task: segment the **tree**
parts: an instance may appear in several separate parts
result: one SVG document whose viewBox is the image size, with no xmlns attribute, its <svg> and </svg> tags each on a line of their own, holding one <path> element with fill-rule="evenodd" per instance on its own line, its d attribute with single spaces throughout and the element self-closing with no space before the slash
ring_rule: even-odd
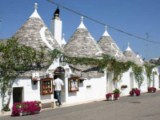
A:
<svg viewBox="0 0 160 120">
<path fill-rule="evenodd" d="M 27 71 L 29 71 L 33 69 L 40 69 L 44 67 L 44 65 L 46 65 L 45 57 L 43 48 L 39 51 L 27 46 L 19 44 L 17 39 L 15 38 L 11 38 L 7 40 L 0 43 L 0 91 L 2 98 L 3 101 L 4 99 L 4 97 L 7 90 L 12 87 L 13 84 L 15 79 L 21 74 Z M 9 99 L 6 105 L 7 106 L 4 106 L 3 110 L 9 110 L 10 97 L 9 95 Z"/>
</svg>

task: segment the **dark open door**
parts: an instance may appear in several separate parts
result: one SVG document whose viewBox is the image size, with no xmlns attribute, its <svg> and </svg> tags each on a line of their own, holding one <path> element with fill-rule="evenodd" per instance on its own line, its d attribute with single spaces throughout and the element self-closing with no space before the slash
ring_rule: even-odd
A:
<svg viewBox="0 0 160 120">
<path fill-rule="evenodd" d="M 23 92 L 23 88 L 21 87 L 17 87 L 13 88 L 13 103 L 20 102 L 22 102 L 23 98 L 22 100 Z"/>
</svg>

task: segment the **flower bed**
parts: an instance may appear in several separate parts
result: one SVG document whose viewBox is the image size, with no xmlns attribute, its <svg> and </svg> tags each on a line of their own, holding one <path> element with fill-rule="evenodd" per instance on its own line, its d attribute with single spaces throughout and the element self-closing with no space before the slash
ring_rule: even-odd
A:
<svg viewBox="0 0 160 120">
<path fill-rule="evenodd" d="M 134 88 L 129 92 L 130 96 L 135 96 L 133 95 L 140 96 L 140 90 L 136 88 Z"/>
<path fill-rule="evenodd" d="M 37 101 L 29 101 L 31 102 L 27 102 L 15 103 L 14 104 L 12 108 L 12 116 L 14 116 L 27 115 L 39 113 L 41 109 L 41 102 Z"/>
<path fill-rule="evenodd" d="M 156 88 L 154 87 L 148 87 L 148 93 L 152 93 L 156 92 Z"/>
</svg>

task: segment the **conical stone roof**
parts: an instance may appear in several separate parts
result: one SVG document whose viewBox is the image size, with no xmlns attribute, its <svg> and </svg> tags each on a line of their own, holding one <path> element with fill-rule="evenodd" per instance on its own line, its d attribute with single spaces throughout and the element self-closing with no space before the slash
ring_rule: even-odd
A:
<svg viewBox="0 0 160 120">
<path fill-rule="evenodd" d="M 96 42 L 95 40 L 87 29 L 83 23 L 83 18 L 81 18 L 81 22 L 79 26 L 74 33 L 71 38 L 69 42 L 65 45 L 64 50 L 66 55 L 73 57 L 83 57 L 94 58 L 101 55 L 103 53 L 102 50 Z"/>
<path fill-rule="evenodd" d="M 129 61 L 134 62 L 136 64 L 141 66 L 142 64 L 143 66 L 143 61 L 138 57 L 137 56 L 132 50 L 129 45 L 128 45 L 127 49 L 123 52 L 128 62 Z"/>
<path fill-rule="evenodd" d="M 101 56 L 103 52 L 99 45 L 97 44 L 95 40 L 87 29 L 83 23 L 83 18 L 81 18 L 81 22 L 80 24 L 72 36 L 70 40 L 64 47 L 64 52 L 67 56 L 74 57 L 83 57 L 92 58 L 96 58 Z M 89 79 L 92 78 L 98 78 L 104 76 L 104 73 L 100 72 L 99 72 L 97 68 L 95 70 L 95 66 L 87 65 L 89 66 L 83 65 L 74 65 L 70 64 L 70 66 L 73 70 L 73 74 L 77 75 L 78 76 L 80 75 L 81 77 Z"/>
<path fill-rule="evenodd" d="M 109 55 L 120 61 L 125 61 L 125 57 L 118 47 L 114 40 L 113 40 L 109 34 L 108 33 L 106 28 L 105 31 L 101 37 L 98 42 L 99 46 L 101 47 L 104 52 L 104 54 Z"/>
<path fill-rule="evenodd" d="M 27 46 L 29 46 L 38 50 L 39 50 L 43 47 L 49 50 L 52 50 L 56 48 L 56 49 L 60 49 L 60 47 L 56 40 L 53 37 L 51 33 L 39 15 L 37 11 L 37 3 L 35 3 L 35 9 L 31 16 L 29 18 L 16 33 L 13 37 L 14 37 L 18 38 L 18 42 L 21 44 L 23 44 Z"/>
</svg>

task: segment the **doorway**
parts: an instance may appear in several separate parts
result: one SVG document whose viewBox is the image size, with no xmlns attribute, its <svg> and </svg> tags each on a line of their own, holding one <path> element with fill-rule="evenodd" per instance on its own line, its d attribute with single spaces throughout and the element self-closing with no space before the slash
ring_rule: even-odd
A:
<svg viewBox="0 0 160 120">
<path fill-rule="evenodd" d="M 13 90 L 13 103 L 20 102 L 24 101 L 23 100 L 23 87 L 14 87 Z"/>
<path fill-rule="evenodd" d="M 65 87 L 66 86 L 65 79 L 65 69 L 62 67 L 60 66 L 56 68 L 54 72 L 54 79 L 55 77 L 55 76 L 63 80 L 64 83 L 64 89 L 62 89 L 61 94 L 61 98 L 62 102 L 65 102 L 66 101 L 65 94 L 66 94 L 65 91 L 66 88 Z"/>
<path fill-rule="evenodd" d="M 133 72 L 130 72 L 130 87 L 131 89 L 135 87 L 134 84 L 134 76 Z"/>
<path fill-rule="evenodd" d="M 113 92 L 113 79 L 112 81 L 113 77 L 113 72 L 107 72 L 107 93 Z"/>
</svg>

